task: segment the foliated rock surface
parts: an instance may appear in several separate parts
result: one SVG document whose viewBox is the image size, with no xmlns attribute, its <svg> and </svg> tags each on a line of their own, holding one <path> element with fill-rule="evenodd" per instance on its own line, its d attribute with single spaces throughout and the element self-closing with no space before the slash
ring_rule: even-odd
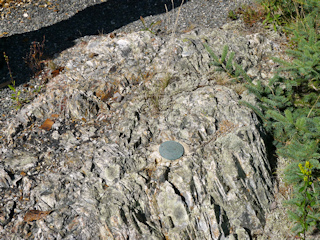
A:
<svg viewBox="0 0 320 240">
<path fill-rule="evenodd" d="M 266 221 L 266 215 L 273 200 L 273 183 L 271 179 L 271 170 L 262 127 L 254 113 L 237 102 L 241 99 L 251 99 L 238 84 L 230 85 L 228 76 L 214 71 L 209 55 L 201 43 L 206 41 L 217 55 L 221 54 L 222 47 L 227 43 L 236 54 L 235 61 L 243 66 L 253 79 L 267 79 L 274 66 L 267 58 L 279 50 L 276 41 L 258 34 L 244 35 L 237 32 L 238 26 L 234 23 L 222 29 L 195 31 L 174 37 L 159 37 L 147 32 L 86 37 L 80 39 L 76 46 L 64 52 L 53 61 L 58 66 L 64 66 L 66 70 L 49 80 L 44 91 L 21 109 L 13 119 L 8 119 L 0 134 L 6 139 L 0 150 L 0 184 L 1 190 L 0 239 L 10 235 L 14 239 L 151 239 L 250 239 L 254 236 L 262 235 Z M 168 140 L 178 141 L 184 148 L 184 155 L 179 159 L 172 161 L 161 158 L 159 151 L 160 144 Z"/>
</svg>

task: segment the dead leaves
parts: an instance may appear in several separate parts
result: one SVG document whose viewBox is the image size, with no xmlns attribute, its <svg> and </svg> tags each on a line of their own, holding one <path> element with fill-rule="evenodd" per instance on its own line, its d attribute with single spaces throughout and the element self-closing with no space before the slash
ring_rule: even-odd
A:
<svg viewBox="0 0 320 240">
<path fill-rule="evenodd" d="M 29 222 L 30 222 L 42 219 L 43 218 L 50 214 L 52 211 L 53 210 L 49 211 L 32 210 L 30 210 L 25 214 L 24 219 L 24 221 Z"/>
<path fill-rule="evenodd" d="M 96 92 L 96 96 L 100 98 L 101 100 L 101 101 L 105 102 L 109 100 L 113 95 L 115 91 L 114 88 L 111 87 L 111 89 L 106 91 L 103 91 L 99 90 Z"/>
<path fill-rule="evenodd" d="M 44 122 L 39 128 L 43 129 L 47 131 L 51 130 L 53 123 L 54 125 L 54 120 L 51 120 L 56 118 L 60 115 L 56 114 L 52 114 L 51 117 L 53 119 L 49 119 L 49 118 L 44 121 Z"/>
<path fill-rule="evenodd" d="M 64 67 L 60 67 L 51 72 L 51 74 L 52 78 L 56 77 L 60 72 L 64 70 Z"/>
<path fill-rule="evenodd" d="M 95 95 L 101 99 L 101 101 L 106 102 L 110 100 L 114 101 L 115 102 L 120 102 L 122 99 L 122 95 L 112 87 L 109 89 L 104 91 L 100 90 L 97 90 L 95 94 Z"/>
<path fill-rule="evenodd" d="M 52 125 L 55 124 L 53 123 L 55 122 L 50 119 L 46 119 L 45 121 L 39 128 L 43 129 L 47 131 L 51 130 Z"/>
</svg>

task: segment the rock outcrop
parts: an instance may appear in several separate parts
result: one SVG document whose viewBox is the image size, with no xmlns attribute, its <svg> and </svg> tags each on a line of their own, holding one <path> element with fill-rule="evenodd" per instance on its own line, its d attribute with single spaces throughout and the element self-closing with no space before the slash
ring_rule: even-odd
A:
<svg viewBox="0 0 320 240">
<path fill-rule="evenodd" d="M 0 185 L 1 189 L 0 238 L 11 235 L 13 239 L 248 239 L 263 233 L 267 213 L 273 200 L 273 188 L 272 175 L 262 127 L 254 113 L 237 102 L 241 99 L 253 101 L 240 84 L 229 85 L 228 76 L 214 71 L 214 67 L 209 64 L 211 60 L 201 42 L 206 41 L 219 56 L 225 43 L 237 54 L 235 59 L 253 79 L 267 79 L 275 66 L 267 57 L 278 54 L 280 47 L 274 39 L 270 40 L 261 34 L 240 35 L 238 22 L 227 25 L 223 29 L 193 31 L 174 38 L 155 36 L 148 32 L 139 32 L 126 35 L 110 35 L 83 37 L 75 47 L 67 50 L 55 59 L 54 64 L 66 67 L 63 72 L 48 81 L 45 91 L 19 111 L 14 119 L 8 119 L 6 127 L 0 131 L 6 142 L 0 149 Z M 159 153 L 160 144 L 168 140 L 175 140 L 184 146 L 184 156 L 173 161 L 163 159 Z"/>
</svg>

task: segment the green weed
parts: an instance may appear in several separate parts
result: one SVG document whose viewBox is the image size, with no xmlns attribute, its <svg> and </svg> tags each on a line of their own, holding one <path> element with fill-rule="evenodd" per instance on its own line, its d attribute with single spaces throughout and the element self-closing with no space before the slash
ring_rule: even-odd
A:
<svg viewBox="0 0 320 240">
<path fill-rule="evenodd" d="M 238 18 L 237 14 L 235 14 L 237 13 L 232 10 L 231 9 L 228 13 L 228 18 L 229 18 L 233 20 L 237 20 Z"/>
<path fill-rule="evenodd" d="M 11 94 L 11 99 L 15 101 L 16 103 L 15 109 L 20 109 L 22 104 L 22 103 L 19 97 L 21 93 L 21 90 L 17 91 L 15 84 L 15 80 L 13 78 L 11 70 L 9 63 L 9 59 L 5 52 L 3 52 L 4 57 L 8 68 L 10 77 L 12 84 L 13 85 L 8 85 L 8 86 L 13 92 L 12 96 Z"/>
<path fill-rule="evenodd" d="M 148 31 L 153 34 L 156 34 L 153 29 L 156 26 L 161 24 L 161 20 L 160 20 L 156 22 L 152 22 L 148 27 L 143 17 L 141 15 L 140 17 L 140 21 L 142 22 L 143 26 L 142 32 L 143 31 Z"/>
<path fill-rule="evenodd" d="M 295 198 L 287 202 L 296 206 L 297 211 L 295 212 L 290 211 L 289 214 L 294 221 L 298 223 L 294 229 L 297 233 L 300 238 L 305 240 L 307 231 L 311 227 L 316 227 L 319 223 L 319 214 L 314 207 L 318 205 L 319 207 L 319 191 L 315 189 L 314 185 L 318 183 L 314 173 L 311 173 L 315 170 L 313 165 L 307 160 L 304 165 L 298 164 L 300 170 L 297 174 L 300 179 L 300 186 L 298 190 L 301 196 L 300 198 Z"/>
</svg>

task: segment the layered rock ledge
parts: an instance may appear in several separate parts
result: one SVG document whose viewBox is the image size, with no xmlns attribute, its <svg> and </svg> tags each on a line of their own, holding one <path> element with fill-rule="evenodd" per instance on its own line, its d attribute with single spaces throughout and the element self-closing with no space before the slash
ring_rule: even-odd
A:
<svg viewBox="0 0 320 240">
<path fill-rule="evenodd" d="M 226 74 L 216 72 L 209 55 L 203 46 L 204 40 L 219 56 L 225 43 L 237 54 L 235 59 L 253 79 L 269 79 L 276 66 L 268 57 L 278 55 L 281 47 L 276 35 L 267 37 L 263 34 L 240 33 L 243 24 L 238 21 L 213 30 L 194 30 L 179 36 L 156 36 L 148 32 L 139 32 L 127 34 L 93 36 L 81 38 L 76 46 L 65 51 L 53 61 L 56 65 L 66 67 L 60 74 L 48 80 L 45 90 L 20 110 L 14 118 L 8 119 L 0 133 L 5 140 L 0 149 L 0 185 L 1 189 L 0 238 L 24 239 L 28 238 L 41 239 L 250 239 L 263 235 L 267 215 L 274 200 L 274 185 L 264 130 L 253 112 L 237 102 L 241 99 L 255 102 L 240 84 L 229 84 L 230 80 Z M 183 145 L 185 153 L 181 158 L 173 161 L 163 159 L 159 153 L 159 144 L 172 139 Z"/>
</svg>

